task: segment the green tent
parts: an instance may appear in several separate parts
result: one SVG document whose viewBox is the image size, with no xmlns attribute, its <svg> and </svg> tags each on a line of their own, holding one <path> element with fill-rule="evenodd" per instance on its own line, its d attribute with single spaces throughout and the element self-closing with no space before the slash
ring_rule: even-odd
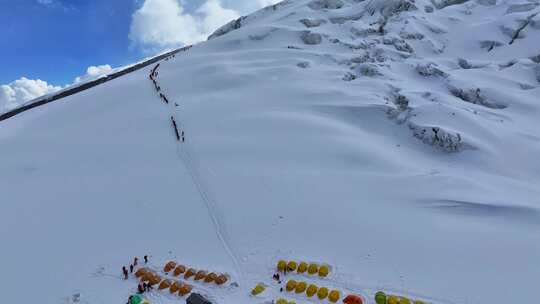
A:
<svg viewBox="0 0 540 304">
<path fill-rule="evenodd" d="M 141 304 L 143 300 L 143 298 L 139 295 L 132 295 L 129 304 Z"/>
</svg>

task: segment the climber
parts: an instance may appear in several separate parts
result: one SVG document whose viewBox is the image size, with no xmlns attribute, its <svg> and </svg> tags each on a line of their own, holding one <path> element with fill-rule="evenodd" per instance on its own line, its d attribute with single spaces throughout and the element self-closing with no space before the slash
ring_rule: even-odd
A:
<svg viewBox="0 0 540 304">
<path fill-rule="evenodd" d="M 139 294 L 143 294 L 145 291 L 145 289 L 141 283 L 139 283 L 137 287 L 138 292 Z"/>
<path fill-rule="evenodd" d="M 122 269 L 124 275 L 124 279 L 127 280 L 128 278 L 128 272 L 125 266 L 123 266 Z"/>
<path fill-rule="evenodd" d="M 148 263 L 148 255 L 145 255 L 144 258 L 145 265 L 146 264 Z"/>
<path fill-rule="evenodd" d="M 132 263 L 130 266 L 130 273 L 133 273 L 134 267 L 134 266 Z"/>
<path fill-rule="evenodd" d="M 135 257 L 134 260 L 133 266 L 137 266 L 138 264 L 138 257 Z"/>
</svg>

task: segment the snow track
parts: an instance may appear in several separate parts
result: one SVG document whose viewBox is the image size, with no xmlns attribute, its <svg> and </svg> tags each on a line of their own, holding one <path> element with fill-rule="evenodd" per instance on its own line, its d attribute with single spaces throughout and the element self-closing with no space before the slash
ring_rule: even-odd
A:
<svg viewBox="0 0 540 304">
<path fill-rule="evenodd" d="M 176 145 L 179 158 L 184 165 L 190 175 L 194 185 L 198 192 L 208 212 L 210 218 L 214 227 L 214 230 L 224 250 L 231 260 L 235 269 L 236 275 L 241 284 L 244 285 L 243 277 L 243 272 L 241 268 L 238 256 L 232 248 L 230 240 L 228 236 L 220 213 L 214 199 L 208 190 L 205 190 L 208 188 L 200 174 L 201 166 L 197 164 L 188 149 L 184 141 L 184 132 L 182 128 L 182 135 L 180 138 L 177 122 L 181 125 L 181 121 L 176 118 L 175 107 L 175 102 L 169 102 L 166 93 L 161 93 L 158 91 L 164 91 L 162 87 L 156 84 L 156 90 L 161 98 L 165 100 L 174 128 L 175 134 L 177 141 Z M 152 71 L 152 75 L 156 75 L 154 79 L 157 84 L 157 70 L 159 66 L 156 66 Z"/>
</svg>

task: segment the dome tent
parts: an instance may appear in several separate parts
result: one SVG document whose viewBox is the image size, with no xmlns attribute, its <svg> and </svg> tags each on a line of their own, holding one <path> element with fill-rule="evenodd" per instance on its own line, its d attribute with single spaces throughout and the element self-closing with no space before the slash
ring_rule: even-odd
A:
<svg viewBox="0 0 540 304">
<path fill-rule="evenodd" d="M 318 290 L 317 295 L 317 296 L 320 300 L 324 300 L 327 297 L 329 292 L 328 288 L 324 287 L 322 287 Z"/>
<path fill-rule="evenodd" d="M 361 297 L 357 295 L 351 295 L 353 294 L 346 296 L 344 300 L 343 301 L 344 304 L 363 304 L 362 298 Z"/>
<path fill-rule="evenodd" d="M 311 284 L 307 287 L 306 294 L 308 297 L 312 297 L 317 293 L 318 289 L 318 288 L 315 284 Z"/>
<path fill-rule="evenodd" d="M 207 272 L 208 271 L 203 270 L 199 270 L 195 275 L 194 280 L 201 280 L 206 278 Z"/>
<path fill-rule="evenodd" d="M 308 267 L 307 263 L 305 262 L 301 262 L 298 267 L 297 270 L 297 272 L 301 274 L 306 272 Z"/>
<path fill-rule="evenodd" d="M 297 286 L 297 282 L 294 280 L 292 279 L 288 281 L 286 285 L 286 290 L 289 292 L 293 292 L 291 291 L 295 290 L 296 286 Z"/>
<path fill-rule="evenodd" d="M 219 275 L 215 280 L 215 281 L 217 285 L 221 285 L 225 284 L 228 280 L 227 276 L 226 276 L 223 274 Z"/>
<path fill-rule="evenodd" d="M 171 284 L 172 286 L 172 281 L 168 279 L 165 279 L 159 284 L 158 289 L 161 290 L 170 288 Z"/>
<path fill-rule="evenodd" d="M 190 268 L 185 272 L 184 277 L 185 279 L 189 279 L 190 277 L 195 276 L 195 275 L 197 271 L 193 268 Z"/>
<path fill-rule="evenodd" d="M 181 274 L 186 272 L 186 266 L 182 265 L 178 265 L 175 269 L 173 273 L 173 275 L 177 277 L 178 276 Z"/>
<path fill-rule="evenodd" d="M 170 287 L 169 289 L 171 294 L 173 294 L 177 292 L 179 290 L 182 285 L 183 284 L 178 281 L 175 281 Z"/>
<path fill-rule="evenodd" d="M 340 292 L 336 290 L 331 290 L 329 294 L 328 299 L 330 302 L 335 303 L 340 299 Z"/>
<path fill-rule="evenodd" d="M 147 274 L 149 271 L 148 269 L 143 267 L 143 268 L 138 269 L 135 273 L 135 277 L 140 278 Z"/>
<path fill-rule="evenodd" d="M 191 285 L 187 284 L 183 284 L 179 289 L 178 293 L 179 293 L 180 296 L 184 296 L 188 294 L 192 291 L 193 287 Z"/>
<path fill-rule="evenodd" d="M 216 274 L 212 272 L 213 273 L 209 273 L 204 279 L 205 284 L 206 283 L 210 283 L 216 280 L 217 276 L 217 274 Z"/>
<path fill-rule="evenodd" d="M 164 267 L 163 271 L 166 273 L 170 272 L 172 270 L 176 267 L 176 262 L 172 261 L 169 261 Z"/>
</svg>

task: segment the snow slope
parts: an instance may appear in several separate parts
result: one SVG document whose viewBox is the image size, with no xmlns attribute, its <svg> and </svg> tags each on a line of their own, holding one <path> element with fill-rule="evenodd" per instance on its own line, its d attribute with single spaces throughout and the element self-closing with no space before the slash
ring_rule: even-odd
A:
<svg viewBox="0 0 540 304">
<path fill-rule="evenodd" d="M 272 265 L 281 257 L 333 264 L 334 275 L 322 283 L 371 298 L 378 289 L 419 298 L 434 303 L 526 303 L 535 300 L 540 256 L 540 132 L 538 128 L 540 82 L 539 2 L 469 0 L 463 3 L 415 1 L 294 0 L 274 5 L 223 27 L 210 40 L 160 64 L 158 82 L 171 104 L 161 102 L 148 78 L 150 67 L 12 118 L 0 124 L 2 208 L 0 230 L 3 300 L 9 302 L 72 303 L 74 294 L 80 294 L 80 303 L 122 303 L 136 287 L 135 280 L 121 281 L 120 268 L 137 255 L 151 254 L 151 264 L 158 269 L 168 259 L 229 274 L 239 287 L 215 288 L 195 286 L 218 303 L 262 303 L 279 297 L 275 287 L 255 299 L 248 294 L 256 282 L 271 284 Z M 156 291 L 149 296 L 154 303 L 173 303 L 181 301 Z M 177 142 L 169 117 L 173 116 L 186 136 L 186 143 Z M 287 295 L 302 304 L 318 301 Z"/>
</svg>

